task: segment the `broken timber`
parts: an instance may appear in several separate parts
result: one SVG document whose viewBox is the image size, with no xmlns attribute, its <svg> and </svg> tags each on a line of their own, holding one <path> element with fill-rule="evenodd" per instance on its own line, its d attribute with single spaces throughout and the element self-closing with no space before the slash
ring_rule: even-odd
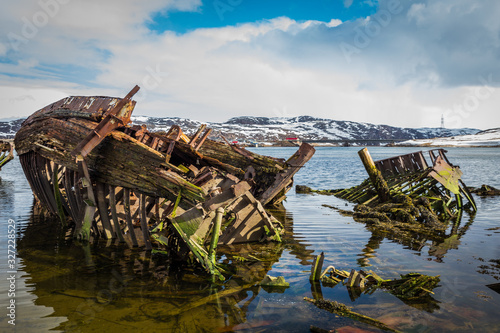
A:
<svg viewBox="0 0 500 333">
<path fill-rule="evenodd" d="M 144 127 L 128 125 L 136 102 L 131 99 L 140 88 L 136 86 L 125 98 L 75 96 L 62 99 L 34 113 L 22 125 L 15 138 L 15 145 L 24 172 L 36 197 L 48 211 L 74 227 L 74 237 L 86 240 L 105 239 L 125 242 L 132 246 L 142 246 L 146 249 L 163 249 L 182 259 L 192 256 L 210 273 L 220 276 L 215 264 L 216 245 L 271 240 L 281 241 L 282 227 L 262 206 L 279 203 L 292 185 L 294 174 L 314 155 L 314 148 L 304 143 L 288 161 L 259 155 L 233 145 L 228 145 L 208 139 L 211 131 L 204 125 L 190 138 L 176 124 L 166 133 L 151 133 Z"/>
<path fill-rule="evenodd" d="M 0 140 L 0 169 L 14 158 L 13 149 L 14 149 L 10 142 Z"/>
</svg>

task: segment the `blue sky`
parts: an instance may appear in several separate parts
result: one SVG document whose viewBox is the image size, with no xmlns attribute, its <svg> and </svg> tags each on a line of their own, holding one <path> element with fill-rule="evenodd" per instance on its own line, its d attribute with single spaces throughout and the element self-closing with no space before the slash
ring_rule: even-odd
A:
<svg viewBox="0 0 500 333">
<path fill-rule="evenodd" d="M 408 127 L 439 127 L 444 114 L 446 127 L 472 127 L 482 129 L 500 126 L 498 107 L 500 102 L 500 3 L 496 0 L 310 0 L 271 1 L 255 0 L 70 0 L 21 0 L 7 2 L 0 13 L 0 98 L 3 107 L 0 118 L 25 117 L 42 107 L 68 95 L 96 95 L 123 96 L 137 83 L 141 88 L 134 113 L 140 115 L 185 117 L 198 120 L 223 122 L 232 117 L 247 115 L 277 117 L 309 116 Z"/>
<path fill-rule="evenodd" d="M 183 33 L 200 28 L 214 28 L 253 22 L 284 16 L 299 21 L 315 20 L 327 22 L 333 18 L 345 21 L 366 17 L 375 13 L 378 5 L 375 1 L 349 1 L 345 3 L 340 0 L 321 0 L 317 1 L 299 0 L 295 1 L 277 0 L 212 0 L 203 2 L 196 11 L 176 11 L 168 13 L 158 13 L 152 17 L 153 22 L 147 25 L 150 29 L 161 33 L 167 30 Z"/>
</svg>

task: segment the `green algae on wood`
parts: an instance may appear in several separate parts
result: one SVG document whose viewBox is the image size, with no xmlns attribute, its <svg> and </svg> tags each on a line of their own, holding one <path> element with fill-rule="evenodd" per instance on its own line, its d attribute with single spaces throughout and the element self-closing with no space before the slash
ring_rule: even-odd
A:
<svg viewBox="0 0 500 333">
<path fill-rule="evenodd" d="M 367 316 L 358 313 L 351 310 L 351 308 L 342 303 L 321 299 L 313 299 L 308 297 L 304 297 L 304 301 L 305 300 L 313 304 L 317 307 L 321 309 L 341 316 L 350 318 L 358 321 L 387 331 L 394 332 L 401 332 L 388 326 L 382 322 Z"/>
</svg>

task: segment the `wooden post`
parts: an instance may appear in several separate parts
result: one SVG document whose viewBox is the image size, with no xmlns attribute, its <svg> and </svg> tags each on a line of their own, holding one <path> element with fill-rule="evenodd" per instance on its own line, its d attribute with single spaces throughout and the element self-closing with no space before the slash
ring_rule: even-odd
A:
<svg viewBox="0 0 500 333">
<path fill-rule="evenodd" d="M 377 169 L 373 160 L 366 147 L 358 152 L 359 155 L 372 183 L 376 190 L 379 196 L 380 202 L 387 202 L 390 198 L 390 194 L 388 186 L 380 171 Z"/>
</svg>

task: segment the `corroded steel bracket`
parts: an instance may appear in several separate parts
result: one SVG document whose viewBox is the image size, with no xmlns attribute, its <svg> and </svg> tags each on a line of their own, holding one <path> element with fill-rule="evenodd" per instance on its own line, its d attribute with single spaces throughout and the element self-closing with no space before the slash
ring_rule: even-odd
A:
<svg viewBox="0 0 500 333">
<path fill-rule="evenodd" d="M 97 127 L 90 132 L 85 139 L 80 142 L 71 153 L 75 157 L 79 155 L 86 157 L 110 132 L 119 127 L 125 125 L 129 122 L 133 108 L 129 103 L 134 95 L 141 89 L 137 85 L 121 100 L 120 100 L 114 108 L 107 112 L 103 120 L 99 123 Z"/>
</svg>

